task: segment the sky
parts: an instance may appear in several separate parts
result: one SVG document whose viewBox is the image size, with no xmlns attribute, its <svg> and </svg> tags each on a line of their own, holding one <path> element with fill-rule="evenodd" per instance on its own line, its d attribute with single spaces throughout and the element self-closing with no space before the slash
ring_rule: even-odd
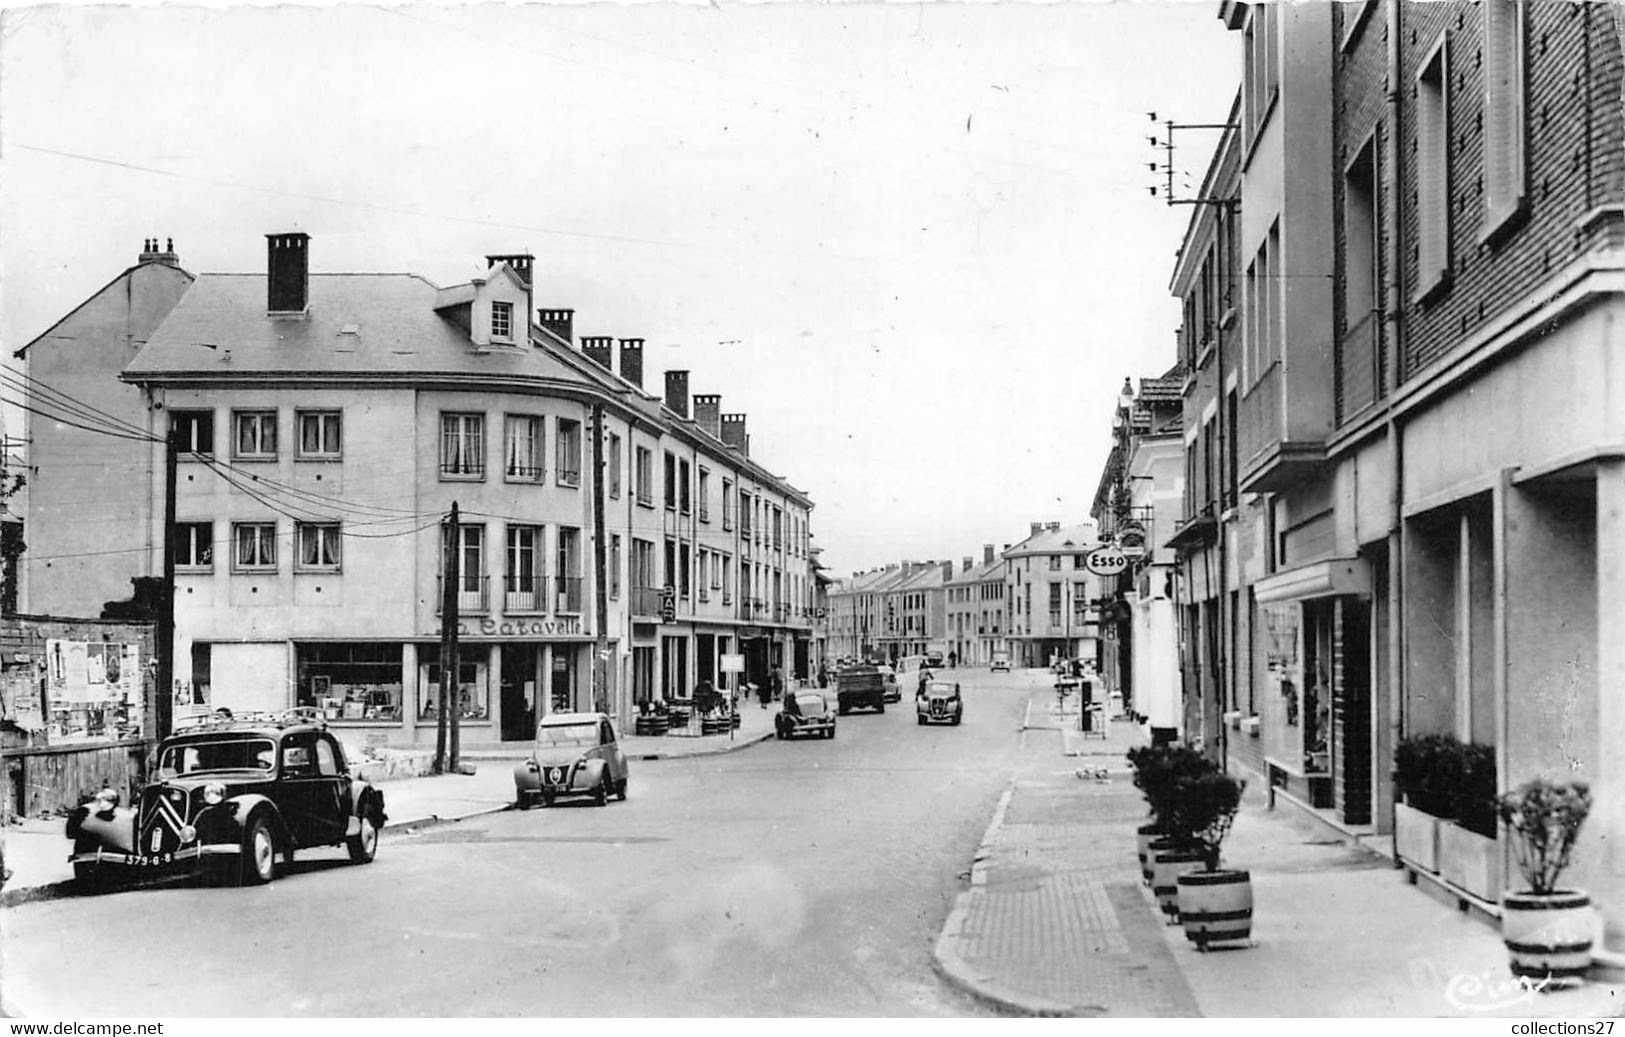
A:
<svg viewBox="0 0 1625 1037">
<path fill-rule="evenodd" d="M 169 238 L 191 272 L 261 272 L 266 232 L 308 232 L 313 272 L 412 271 L 447 286 L 480 274 L 486 253 L 533 252 L 538 307 L 574 308 L 576 334 L 646 339 L 644 387 L 662 392 L 664 370 L 688 370 L 692 393 L 720 393 L 723 411 L 746 413 L 752 458 L 812 496 L 814 540 L 836 576 L 902 559 L 957 559 L 1024 538 L 1030 522 L 1085 520 L 1108 452 L 1111 412 L 1124 379 L 1157 376 L 1174 364 L 1179 310 L 1167 287 L 1190 209 L 1149 195 L 1161 122 L 1222 123 L 1237 89 L 1241 42 L 1217 20 L 1218 3 L 716 3 L 214 7 L 10 7 L 0 14 L 0 328 L 7 357 L 135 262 L 144 238 Z M 1175 134 L 1176 195 L 1194 193 L 1216 135 L 1189 129 Z"/>
</svg>

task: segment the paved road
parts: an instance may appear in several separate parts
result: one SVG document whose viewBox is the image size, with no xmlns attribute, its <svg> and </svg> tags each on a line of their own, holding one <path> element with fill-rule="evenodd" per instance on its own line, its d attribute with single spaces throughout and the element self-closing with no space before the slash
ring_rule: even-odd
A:
<svg viewBox="0 0 1625 1037">
<path fill-rule="evenodd" d="M 1030 747 L 1020 731 L 1032 675 L 967 676 L 967 720 L 962 727 L 916 727 L 909 699 L 884 714 L 841 717 L 837 739 L 770 743 L 727 756 L 634 764 L 629 801 L 500 814 L 385 839 L 375 864 L 360 868 L 314 854 L 266 888 L 216 889 L 185 885 L 29 904 L 5 912 L 3 958 L 6 999 L 29 1014 L 197 1016 L 580 1015 L 668 1016 L 983 1015 L 987 1010 L 948 987 L 932 972 L 930 951 L 1002 790 L 1016 771 L 1059 764 L 1053 735 L 1037 731 Z"/>
</svg>

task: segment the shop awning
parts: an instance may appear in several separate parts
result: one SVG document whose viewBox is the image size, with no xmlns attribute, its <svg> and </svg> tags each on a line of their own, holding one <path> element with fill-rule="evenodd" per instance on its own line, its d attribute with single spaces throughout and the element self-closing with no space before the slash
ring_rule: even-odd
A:
<svg viewBox="0 0 1625 1037">
<path fill-rule="evenodd" d="M 1275 574 L 1252 584 L 1254 596 L 1257 603 L 1285 602 L 1340 595 L 1370 596 L 1371 578 L 1368 562 L 1359 558 L 1336 558 L 1313 563 Z"/>
</svg>

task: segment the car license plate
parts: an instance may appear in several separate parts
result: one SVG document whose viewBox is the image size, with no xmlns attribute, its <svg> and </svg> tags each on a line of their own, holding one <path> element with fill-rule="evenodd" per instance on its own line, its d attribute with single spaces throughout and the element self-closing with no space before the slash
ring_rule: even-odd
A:
<svg viewBox="0 0 1625 1037">
<path fill-rule="evenodd" d="M 173 853 L 165 852 L 163 853 L 141 855 L 135 858 L 135 865 L 143 867 L 156 867 L 173 863 L 174 857 Z"/>
</svg>

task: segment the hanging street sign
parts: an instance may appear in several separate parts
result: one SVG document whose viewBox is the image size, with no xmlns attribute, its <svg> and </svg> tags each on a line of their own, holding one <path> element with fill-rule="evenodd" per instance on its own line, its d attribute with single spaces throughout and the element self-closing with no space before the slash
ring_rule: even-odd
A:
<svg viewBox="0 0 1625 1037">
<path fill-rule="evenodd" d="M 1110 545 L 1097 548 L 1085 556 L 1085 567 L 1091 573 L 1102 576 L 1112 576 L 1120 574 L 1127 568 L 1128 559 L 1123 550 L 1116 546 Z"/>
</svg>

